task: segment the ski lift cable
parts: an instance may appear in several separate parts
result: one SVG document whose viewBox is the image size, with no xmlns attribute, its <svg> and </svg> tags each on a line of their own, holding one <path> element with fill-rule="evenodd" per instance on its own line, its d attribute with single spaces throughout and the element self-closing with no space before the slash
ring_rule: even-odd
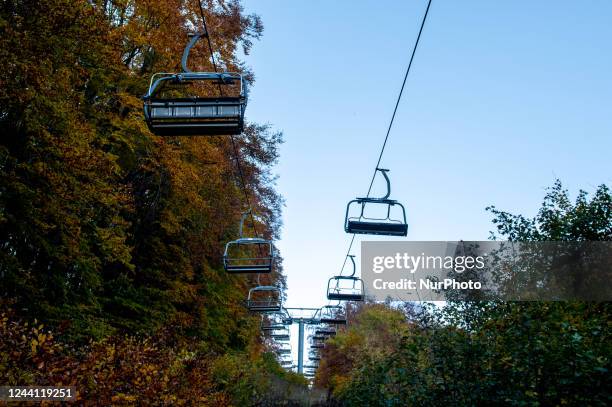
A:
<svg viewBox="0 0 612 407">
<path fill-rule="evenodd" d="M 366 197 L 369 197 L 372 189 L 376 174 L 378 170 L 387 144 L 392 128 L 408 77 L 424 27 L 432 1 L 433 0 L 428 0 L 428 2 L 412 52 L 403 80 L 395 105 L 391 118 L 378 158 L 370 183 Z M 355 240 L 355 234 L 353 234 L 340 272 L 341 276 Z"/>
<path fill-rule="evenodd" d="M 239 155 L 234 136 L 230 134 L 230 138 L 238 172 L 239 177 L 241 182 L 244 196 L 250 215 L 254 231 L 255 237 L 259 238 L 259 233 L 258 233 L 252 209 L 253 208 L 250 200 L 241 164 Z M 214 52 L 211 41 L 201 0 L 197 0 L 204 31 L 207 41 L 211 56 L 212 65 L 215 72 L 218 71 L 215 59 Z M 222 95 L 222 90 L 219 84 L 219 89 Z"/>
<path fill-rule="evenodd" d="M 204 30 L 209 48 L 210 51 L 212 64 L 215 72 L 217 72 L 217 68 L 214 55 L 209 33 L 207 27 L 206 21 L 203 8 L 202 5 L 201 0 L 197 0 Z"/>
</svg>

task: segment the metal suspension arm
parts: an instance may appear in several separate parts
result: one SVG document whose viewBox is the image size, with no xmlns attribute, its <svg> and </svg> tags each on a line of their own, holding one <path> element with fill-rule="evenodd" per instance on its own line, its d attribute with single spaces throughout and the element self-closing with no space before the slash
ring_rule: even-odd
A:
<svg viewBox="0 0 612 407">
<path fill-rule="evenodd" d="M 245 212 L 242 215 L 239 228 L 239 235 L 241 239 L 245 236 L 243 236 L 243 231 L 244 223 L 247 217 L 251 214 L 251 210 L 250 209 Z"/>
<path fill-rule="evenodd" d="M 384 177 L 385 181 L 386 181 L 387 189 L 386 195 L 378 199 L 384 200 L 389 198 L 391 191 L 391 187 L 390 180 L 387 174 L 387 172 L 390 170 L 386 169 L 376 168 L 376 172 L 377 171 L 381 172 Z"/>
<path fill-rule="evenodd" d="M 204 31 L 204 32 L 193 33 L 189 35 L 191 38 L 184 50 L 181 61 L 183 72 L 188 73 L 193 72 L 188 68 L 187 63 L 189 55 L 191 49 L 195 44 L 201 37 L 207 37 L 208 33 Z"/>
<path fill-rule="evenodd" d="M 356 256 L 352 255 L 348 255 L 347 257 L 349 257 L 352 263 L 353 267 L 353 271 L 351 275 L 348 277 L 354 277 L 354 276 L 356 272 L 356 264 L 354 258 Z"/>
</svg>

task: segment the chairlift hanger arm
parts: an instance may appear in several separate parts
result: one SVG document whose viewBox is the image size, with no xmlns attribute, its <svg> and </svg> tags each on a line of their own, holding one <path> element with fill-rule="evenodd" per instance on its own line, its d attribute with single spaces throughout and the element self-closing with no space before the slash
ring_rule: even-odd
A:
<svg viewBox="0 0 612 407">
<path fill-rule="evenodd" d="M 188 67 L 187 63 L 189 55 L 191 49 L 195 44 L 201 37 L 208 37 L 208 34 L 205 30 L 200 32 L 188 34 L 191 38 L 184 50 L 181 61 L 183 72 L 188 73 L 192 72 Z M 212 55 L 212 49 L 211 52 Z"/>
<path fill-rule="evenodd" d="M 369 202 L 382 202 L 391 204 L 395 204 L 397 201 L 389 199 L 391 192 L 391 186 L 390 179 L 388 175 L 389 169 L 383 169 L 376 167 L 375 174 L 379 172 L 383 175 L 386 185 L 386 194 L 381 197 L 370 197 L 368 192 L 368 196 L 364 197 L 359 197 L 355 200 L 360 203 Z"/>
<path fill-rule="evenodd" d="M 387 190 L 386 195 L 381 198 L 383 200 L 387 200 L 390 195 L 391 191 L 391 187 L 390 180 L 387 174 L 387 172 L 390 170 L 386 169 L 376 168 L 376 171 L 378 171 L 382 173 L 386 182 Z"/>
<path fill-rule="evenodd" d="M 352 274 L 348 276 L 350 277 L 354 277 L 356 272 L 356 264 L 354 259 L 355 255 L 348 255 L 352 263 L 353 269 Z"/>
<path fill-rule="evenodd" d="M 243 233 L 244 223 L 247 217 L 252 213 L 251 209 L 248 209 L 247 211 L 242 214 L 240 222 L 239 231 L 240 239 L 243 239 Z"/>
<path fill-rule="evenodd" d="M 411 68 L 426 20 L 431 6 L 432 0 L 428 0 L 427 6 L 424 13 L 419 30 L 404 77 L 389 124 L 378 158 L 376 165 L 376 169 L 378 169 L 382 159 L 396 115 Z M 367 196 L 369 196 L 374 180 L 377 171 L 375 171 L 370 182 Z M 355 234 L 353 234 L 347 252 L 349 254 L 355 240 Z"/>
</svg>

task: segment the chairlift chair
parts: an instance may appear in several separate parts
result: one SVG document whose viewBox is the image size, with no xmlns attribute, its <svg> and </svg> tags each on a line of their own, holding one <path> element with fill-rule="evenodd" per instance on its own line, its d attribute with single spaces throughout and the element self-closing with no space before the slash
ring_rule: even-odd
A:
<svg viewBox="0 0 612 407">
<path fill-rule="evenodd" d="M 356 267 L 353 255 L 349 255 L 353 267 L 353 271 L 351 275 L 345 276 L 341 275 L 330 278 L 328 282 L 327 291 L 327 297 L 329 300 L 352 301 L 364 301 L 365 295 L 364 283 L 360 278 L 355 277 Z"/>
<path fill-rule="evenodd" d="M 243 233 L 244 223 L 247 217 L 252 214 L 250 210 L 242 215 L 239 228 L 240 238 L 236 240 L 228 242 L 225 247 L 223 258 L 224 268 L 227 273 L 271 273 L 275 256 L 272 241 L 257 237 L 244 237 Z"/>
<path fill-rule="evenodd" d="M 347 322 L 346 318 L 344 314 L 344 308 L 339 305 L 326 305 L 320 308 L 319 317 L 320 322 L 326 324 L 341 325 L 345 325 Z"/>
<path fill-rule="evenodd" d="M 279 312 L 282 308 L 282 298 L 280 289 L 274 286 L 257 286 L 249 290 L 247 301 L 247 307 L 250 311 L 259 312 Z"/>
<path fill-rule="evenodd" d="M 352 276 L 333 276 L 328 282 L 327 298 L 330 300 L 353 301 L 364 301 L 364 283 L 360 278 Z M 351 283 L 350 287 L 345 285 L 346 282 Z"/>
<path fill-rule="evenodd" d="M 225 72 L 221 73 L 211 72 L 192 72 L 187 66 L 187 60 L 191 49 L 200 38 L 208 35 L 205 31 L 191 35 L 191 39 L 186 46 L 181 60 L 183 72 L 179 73 L 157 73 L 152 76 L 147 93 L 143 98 L 144 102 L 144 116 L 149 129 L 155 134 L 162 136 L 202 135 L 230 135 L 239 134 L 243 131 L 244 123 L 244 114 L 246 106 L 246 91 L 242 75 L 238 73 Z M 195 83 L 204 88 L 209 84 L 214 86 L 208 86 L 208 92 L 217 87 L 219 92 L 217 96 L 209 95 L 194 95 L 187 92 L 185 88 L 190 86 L 195 87 Z M 172 87 L 183 87 L 183 92 L 178 91 L 179 95 L 165 95 L 164 91 Z"/>
<path fill-rule="evenodd" d="M 278 330 L 286 327 L 284 326 L 286 325 L 279 324 L 276 324 L 272 325 L 262 325 L 261 328 L 262 331 L 267 332 Z"/>
<path fill-rule="evenodd" d="M 291 320 L 285 310 L 281 310 L 281 312 L 277 313 L 270 314 L 266 314 L 262 316 L 261 325 L 261 330 L 265 332 L 287 329 L 287 325 L 291 325 Z"/>
<path fill-rule="evenodd" d="M 359 197 L 350 201 L 347 205 L 344 228 L 347 233 L 358 234 L 385 235 L 396 236 L 406 236 L 408 228 L 405 209 L 403 205 L 397 201 L 389 199 L 391 188 L 389 177 L 386 173 L 390 170 L 377 168 L 376 171 L 382 173 L 386 182 L 387 188 L 387 193 L 382 197 L 377 198 L 365 197 Z M 374 218 L 366 216 L 365 212 L 366 206 L 386 206 L 386 217 L 382 218 Z M 392 209 L 396 207 L 400 209 L 400 216 L 394 215 L 392 218 Z M 358 215 L 355 215 L 354 207 L 359 207 Z"/>
<path fill-rule="evenodd" d="M 315 335 L 320 336 L 327 337 L 332 336 L 336 334 L 336 332 L 334 329 L 328 328 L 319 328 L 315 330 Z"/>
<path fill-rule="evenodd" d="M 273 331 L 271 331 L 270 336 L 272 338 L 279 341 L 289 340 L 290 338 L 290 333 L 289 329 L 283 326 L 283 327 L 284 328 Z"/>
<path fill-rule="evenodd" d="M 291 353 L 291 345 L 288 343 L 282 343 L 282 344 L 273 350 L 280 356 L 285 355 L 290 355 Z"/>
</svg>

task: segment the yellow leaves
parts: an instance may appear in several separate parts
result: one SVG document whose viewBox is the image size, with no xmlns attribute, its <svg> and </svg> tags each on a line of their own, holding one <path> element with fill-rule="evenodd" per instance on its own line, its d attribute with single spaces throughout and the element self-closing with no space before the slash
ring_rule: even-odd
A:
<svg viewBox="0 0 612 407">
<path fill-rule="evenodd" d="M 113 403 L 126 402 L 134 403 L 138 401 L 138 397 L 135 395 L 128 395 L 123 393 L 119 393 L 113 396 L 112 397 L 112 401 Z"/>
</svg>

